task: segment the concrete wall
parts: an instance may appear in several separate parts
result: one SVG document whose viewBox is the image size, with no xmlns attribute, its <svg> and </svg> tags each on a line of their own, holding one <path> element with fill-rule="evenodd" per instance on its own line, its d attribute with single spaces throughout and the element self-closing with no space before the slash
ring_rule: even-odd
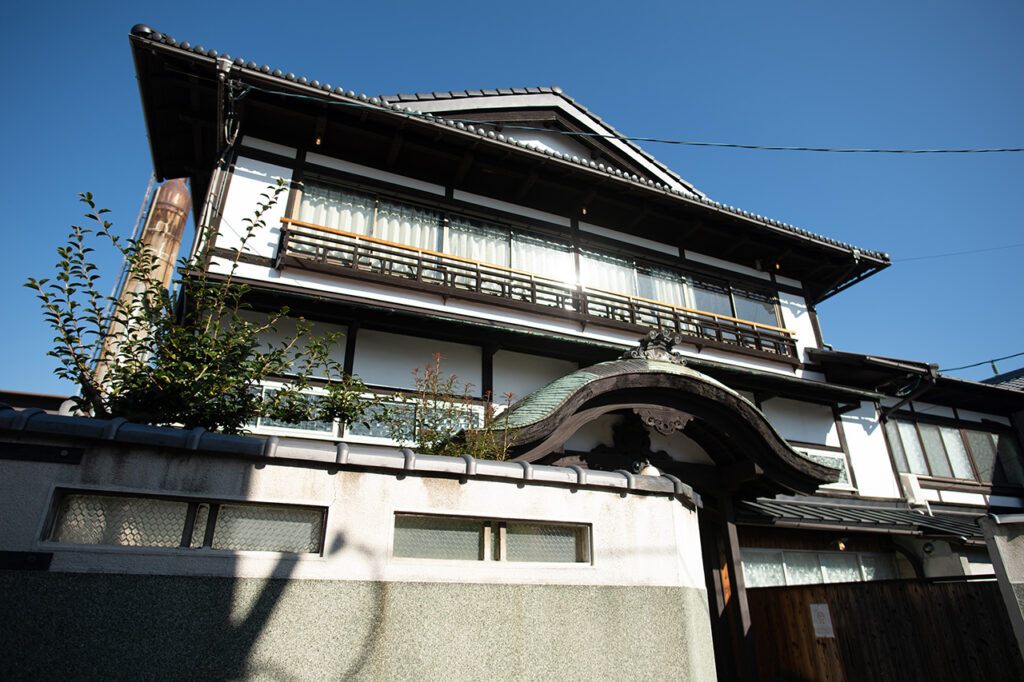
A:
<svg viewBox="0 0 1024 682">
<path fill-rule="evenodd" d="M 713 680 L 713 655 L 696 512 L 672 496 L 472 476 L 459 477 L 407 471 L 356 470 L 314 462 L 259 460 L 155 448 L 131 448 L 115 443 L 87 447 L 81 465 L 6 460 L 0 487 L 0 551 L 53 553 L 48 572 L 0 571 L 0 635 L 10 653 L 0 659 L 0 678 L 55 677 L 74 669 L 96 678 L 149 677 L 157 671 L 178 678 L 292 678 L 483 679 L 633 677 Z M 328 509 L 323 554 L 77 545 L 49 541 L 47 523 L 56 489 L 311 505 Z M 391 556 L 395 512 L 586 524 L 592 531 L 592 561 L 573 564 L 412 559 Z"/>
<path fill-rule="evenodd" d="M 1024 516 L 1018 514 L 1000 519 L 982 518 L 979 523 L 985 535 L 989 554 L 1000 586 L 1000 591 L 1008 613 L 1020 651 L 1024 656 Z"/>
</svg>

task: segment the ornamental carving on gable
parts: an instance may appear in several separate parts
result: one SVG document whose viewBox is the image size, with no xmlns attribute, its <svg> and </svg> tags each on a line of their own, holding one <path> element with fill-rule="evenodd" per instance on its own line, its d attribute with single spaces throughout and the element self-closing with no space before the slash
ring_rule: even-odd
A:
<svg viewBox="0 0 1024 682">
<path fill-rule="evenodd" d="M 679 365 L 686 365 L 685 361 L 679 356 L 672 352 L 672 348 L 683 339 L 681 334 L 660 329 L 649 331 L 639 342 L 638 346 L 625 352 L 619 359 L 643 359 L 673 363 Z"/>
</svg>

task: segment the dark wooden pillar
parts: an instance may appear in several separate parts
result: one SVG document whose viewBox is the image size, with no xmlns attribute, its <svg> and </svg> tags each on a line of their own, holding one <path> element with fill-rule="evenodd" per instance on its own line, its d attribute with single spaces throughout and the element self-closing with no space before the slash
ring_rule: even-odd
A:
<svg viewBox="0 0 1024 682">
<path fill-rule="evenodd" d="M 721 682 L 740 680 L 744 682 L 754 682 L 757 678 L 756 659 L 745 588 L 740 563 L 740 551 L 731 500 L 726 493 L 712 500 L 705 497 L 705 507 L 700 514 L 700 532 L 718 677 Z"/>
</svg>

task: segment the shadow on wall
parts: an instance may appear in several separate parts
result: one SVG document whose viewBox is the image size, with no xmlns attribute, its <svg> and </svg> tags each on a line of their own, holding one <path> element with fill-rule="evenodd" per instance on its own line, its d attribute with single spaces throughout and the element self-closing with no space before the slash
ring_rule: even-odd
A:
<svg viewBox="0 0 1024 682">
<path fill-rule="evenodd" d="M 355 603 L 338 604 L 330 587 L 335 581 L 290 580 L 297 564 L 294 555 L 281 555 L 268 579 L 110 574 L 89 574 L 7 571 L 0 574 L 0 637 L 6 653 L 0 657 L 0 679 L 191 679 L 220 680 L 256 677 L 275 679 L 309 678 L 319 660 L 321 674 L 345 660 L 344 678 L 360 675 L 370 660 L 382 626 L 386 597 L 381 581 L 361 582 L 362 593 Z M 362 641 L 356 640 L 352 622 L 329 622 L 345 610 L 361 621 Z M 329 545 L 332 554 L 345 548 L 345 538 L 339 533 Z M 345 650 L 345 656 L 325 650 L 334 647 Z"/>
</svg>

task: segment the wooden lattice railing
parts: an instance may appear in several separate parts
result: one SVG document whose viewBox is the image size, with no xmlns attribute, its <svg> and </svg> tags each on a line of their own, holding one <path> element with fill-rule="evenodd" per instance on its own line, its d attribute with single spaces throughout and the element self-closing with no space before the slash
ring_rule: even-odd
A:
<svg viewBox="0 0 1024 682">
<path fill-rule="evenodd" d="M 559 281 L 542 276 L 293 220 L 283 217 L 277 261 L 278 268 L 288 262 L 297 262 L 307 266 L 321 265 L 330 270 L 345 269 L 445 288 L 454 292 L 464 292 L 573 313 L 641 328 L 657 327 L 675 331 L 691 337 L 768 353 L 796 360 L 797 352 L 794 334 L 787 329 Z"/>
</svg>

